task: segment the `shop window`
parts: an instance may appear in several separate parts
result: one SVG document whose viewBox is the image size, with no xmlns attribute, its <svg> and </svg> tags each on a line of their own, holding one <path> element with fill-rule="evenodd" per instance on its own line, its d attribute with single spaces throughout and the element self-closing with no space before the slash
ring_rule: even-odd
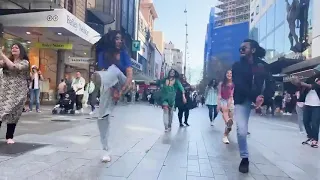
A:
<svg viewBox="0 0 320 180">
<path fill-rule="evenodd" d="M 282 22 L 283 23 L 286 17 L 286 4 L 284 0 L 278 0 L 276 1 L 275 12 L 275 27 L 279 26 Z"/>
<path fill-rule="evenodd" d="M 275 8 L 273 4 L 268 10 L 267 13 L 267 34 L 273 31 L 275 27 L 274 25 L 275 23 L 275 15 L 274 17 L 275 13 Z"/>
</svg>

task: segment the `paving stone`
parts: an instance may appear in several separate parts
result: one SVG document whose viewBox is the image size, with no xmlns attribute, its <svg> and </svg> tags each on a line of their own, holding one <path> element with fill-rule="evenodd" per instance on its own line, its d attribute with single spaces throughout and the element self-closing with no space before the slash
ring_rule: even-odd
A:
<svg viewBox="0 0 320 180">
<path fill-rule="evenodd" d="M 200 177 L 202 175 L 198 172 L 187 172 L 187 176 L 195 176 Z"/>
<path fill-rule="evenodd" d="M 225 170 L 221 167 L 213 167 L 212 170 L 213 174 L 216 175 L 225 175 L 226 174 Z"/>
<path fill-rule="evenodd" d="M 214 175 L 211 169 L 209 170 L 200 170 L 201 177 L 214 177 Z"/>
<path fill-rule="evenodd" d="M 289 176 L 282 171 L 282 170 L 277 167 L 273 165 L 268 165 L 256 164 L 256 167 L 263 173 L 261 174 L 273 176 L 287 177 Z"/>
<path fill-rule="evenodd" d="M 166 180 L 170 179 L 175 180 L 186 180 L 187 169 L 185 168 L 175 168 L 163 167 L 159 175 L 158 180 Z"/>
<path fill-rule="evenodd" d="M 214 175 L 214 180 L 228 180 L 228 177 L 225 175 Z"/>
<path fill-rule="evenodd" d="M 190 172 L 200 172 L 200 170 L 199 166 L 193 165 L 189 165 L 187 169 L 189 173 Z"/>
</svg>

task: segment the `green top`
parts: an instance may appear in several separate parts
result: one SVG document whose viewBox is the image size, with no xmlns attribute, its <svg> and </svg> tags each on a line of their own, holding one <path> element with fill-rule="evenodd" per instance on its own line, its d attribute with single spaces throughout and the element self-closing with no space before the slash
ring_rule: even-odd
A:
<svg viewBox="0 0 320 180">
<path fill-rule="evenodd" d="M 158 81 L 157 84 L 159 84 L 161 87 L 161 99 L 162 105 L 168 105 L 172 107 L 174 106 L 176 94 L 177 91 L 180 90 L 183 92 L 184 92 L 184 89 L 181 83 L 178 79 L 175 79 L 175 83 L 172 85 L 167 85 L 166 81 L 168 80 L 169 81 L 168 84 L 170 84 L 170 82 L 168 78 L 164 78 L 164 79 Z"/>
</svg>

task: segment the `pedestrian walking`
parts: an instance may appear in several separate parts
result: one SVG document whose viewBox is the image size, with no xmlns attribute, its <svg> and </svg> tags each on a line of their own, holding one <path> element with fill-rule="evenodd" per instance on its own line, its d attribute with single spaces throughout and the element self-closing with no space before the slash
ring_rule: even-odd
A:
<svg viewBox="0 0 320 180">
<path fill-rule="evenodd" d="M 176 98 L 175 103 L 176 101 L 176 106 L 178 109 L 178 116 L 180 127 L 184 127 L 184 125 L 189 126 L 190 126 L 188 122 L 190 109 L 192 109 L 192 103 L 190 95 L 191 87 L 191 86 L 186 80 L 186 78 L 183 74 L 180 79 L 180 81 L 184 89 L 185 93 L 186 103 L 184 102 L 183 97 L 183 91 L 179 90 L 178 90 L 176 94 Z M 183 126 L 182 120 L 184 116 L 184 124 Z"/>
<path fill-rule="evenodd" d="M 34 100 L 36 103 L 36 112 L 40 113 L 40 81 L 42 81 L 44 80 L 43 76 L 41 72 L 36 65 L 33 65 L 31 69 L 30 78 L 31 80 L 29 88 L 30 88 L 30 94 L 29 111 L 33 112 L 31 111 L 33 110 L 33 106 Z"/>
<path fill-rule="evenodd" d="M 107 162 L 111 161 L 110 152 L 111 154 L 111 149 L 108 142 L 108 138 L 110 129 L 110 115 L 116 104 L 128 88 L 132 82 L 133 71 L 131 65 L 131 60 L 123 44 L 123 38 L 120 31 L 112 30 L 103 36 L 95 45 L 95 49 L 97 58 L 97 67 L 99 71 L 96 71 L 92 76 L 92 80 L 95 85 L 95 89 L 100 90 L 100 99 L 98 115 L 98 119 L 97 123 L 100 134 L 100 138 L 103 150 L 105 151 L 105 155 L 101 158 L 103 162 Z M 92 98 L 96 98 L 98 95 L 98 93 L 94 93 Z"/>
<path fill-rule="evenodd" d="M 301 82 L 298 78 L 294 78 L 292 81 L 293 84 L 304 88 L 304 90 L 300 97 L 300 98 L 299 102 L 304 101 L 303 117 L 304 125 L 307 135 L 307 140 L 301 143 L 304 144 L 310 144 L 310 146 L 314 148 L 318 148 L 319 131 L 320 121 L 320 81 L 319 77 L 315 77 L 317 78 L 311 78 L 307 83 Z"/>
<path fill-rule="evenodd" d="M 266 53 L 265 49 L 259 46 L 259 45 L 255 40 L 248 39 L 243 42 L 239 50 L 240 52 L 241 60 L 233 64 L 232 69 L 233 76 L 232 77 L 234 85 L 234 100 L 235 106 L 234 113 L 235 121 L 237 124 L 237 133 L 240 156 L 242 159 L 239 167 L 239 171 L 243 173 L 248 173 L 249 169 L 249 155 L 247 143 L 248 126 L 252 103 L 254 102 L 255 108 L 260 108 L 263 103 L 264 94 L 264 90 L 267 85 L 268 87 L 267 79 L 270 78 L 270 74 L 267 68 L 267 63 L 262 60 Z"/>
<path fill-rule="evenodd" d="M 163 110 L 163 119 L 164 123 L 165 131 L 171 131 L 173 115 L 173 111 L 175 106 L 175 100 L 177 91 L 180 90 L 182 93 L 182 99 L 183 103 L 187 102 L 185 95 L 185 91 L 180 81 L 179 80 L 179 74 L 176 70 L 172 69 L 169 72 L 168 77 L 164 78 L 157 83 L 161 86 L 161 103 Z"/>
<path fill-rule="evenodd" d="M 3 74 L 0 80 L 0 128 L 3 122 L 7 122 L 7 129 L 6 136 L 7 144 L 12 144 L 14 143 L 13 139 L 16 126 L 19 120 L 23 110 L 27 97 L 28 89 L 28 85 L 27 80 L 29 77 L 29 59 L 26 51 L 24 47 L 19 43 L 14 43 L 11 47 L 11 53 L 8 58 L 4 53 L 4 47 L 0 52 L 0 67 L 3 68 Z"/>
<path fill-rule="evenodd" d="M 233 111 L 234 107 L 233 103 L 234 85 L 232 81 L 232 72 L 231 70 L 227 70 L 223 82 L 219 83 L 218 90 L 218 105 L 217 109 L 222 112 L 222 116 L 224 121 L 226 125 L 223 138 L 222 140 L 224 144 L 229 144 L 229 141 L 228 136 L 232 129 L 233 121 Z"/>
<path fill-rule="evenodd" d="M 95 96 L 94 98 L 94 94 L 93 94 L 95 90 L 95 85 L 91 79 L 87 85 L 86 91 L 89 96 L 88 97 L 88 103 L 90 104 L 91 108 L 91 112 L 88 114 L 92 115 L 94 113 L 95 109 L 95 105 L 97 104 L 97 100 Z"/>
<path fill-rule="evenodd" d="M 76 78 L 72 80 L 72 85 L 71 85 L 76 94 L 76 114 L 83 113 L 82 101 L 84 96 L 84 89 L 85 83 L 85 79 L 82 77 L 80 72 L 77 72 L 76 74 Z"/>
<path fill-rule="evenodd" d="M 214 121 L 216 118 L 218 114 L 218 110 L 217 106 L 218 102 L 218 82 L 214 79 L 212 79 L 209 83 L 205 90 L 205 95 L 204 93 L 205 100 L 205 104 L 207 105 L 209 112 L 209 119 L 212 127 L 214 125 Z"/>
</svg>

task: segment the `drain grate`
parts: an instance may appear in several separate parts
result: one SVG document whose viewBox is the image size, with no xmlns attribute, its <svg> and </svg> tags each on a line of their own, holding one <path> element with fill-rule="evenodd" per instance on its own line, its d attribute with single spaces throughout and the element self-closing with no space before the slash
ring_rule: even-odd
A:
<svg viewBox="0 0 320 180">
<path fill-rule="evenodd" d="M 53 119 L 50 121 L 57 122 L 70 122 L 72 120 L 64 119 Z"/>
<path fill-rule="evenodd" d="M 11 156 L 13 157 L 18 156 L 27 152 L 30 151 L 43 147 L 47 146 L 47 144 L 43 144 L 29 143 L 25 143 L 17 142 L 14 144 L 10 144 L 10 145 L 5 142 L 1 141 L 0 142 L 0 156 Z"/>
</svg>

